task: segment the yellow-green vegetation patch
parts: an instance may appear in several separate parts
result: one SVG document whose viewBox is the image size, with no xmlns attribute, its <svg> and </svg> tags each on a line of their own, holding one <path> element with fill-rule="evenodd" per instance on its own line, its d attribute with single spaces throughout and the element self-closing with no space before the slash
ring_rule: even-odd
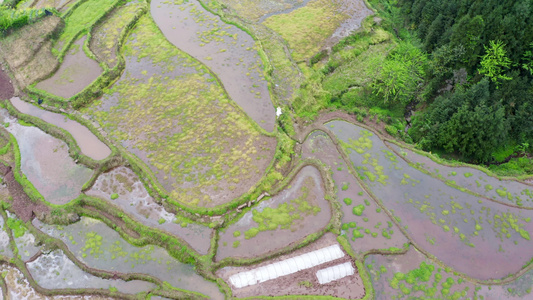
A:
<svg viewBox="0 0 533 300">
<path fill-rule="evenodd" d="M 9 218 L 7 218 L 7 222 L 6 220 L 7 225 L 12 231 L 13 235 L 15 238 L 22 237 L 25 233 L 27 229 L 23 221 L 19 219 Z"/>
<path fill-rule="evenodd" d="M 237 109 L 214 78 L 204 66 L 168 42 L 149 17 L 142 17 L 123 50 L 127 57 L 137 59 L 137 63 L 149 61 L 148 66 L 160 68 L 162 74 L 149 75 L 143 71 L 129 72 L 127 65 L 126 72 L 118 83 L 112 87 L 102 101 L 98 101 L 86 111 L 94 116 L 105 130 L 131 150 L 144 155 L 143 161 L 147 163 L 172 198 L 189 205 L 212 206 L 224 203 L 248 191 L 262 175 L 275 150 L 274 139 L 261 135 L 244 113 Z M 114 104 L 109 108 L 104 108 L 108 101 Z M 116 104 L 106 98 L 118 99 Z"/>
<path fill-rule="evenodd" d="M 65 26 L 61 34 L 57 43 L 54 48 L 59 54 L 66 50 L 66 48 L 82 31 L 86 30 L 104 16 L 109 9 L 119 1 L 117 0 L 87 0 L 76 8 L 71 14 L 66 17 L 65 22 Z"/>
<path fill-rule="evenodd" d="M 291 229 L 295 223 L 296 220 L 303 220 L 305 216 L 315 215 L 322 210 L 319 206 L 312 205 L 306 200 L 309 195 L 309 189 L 307 186 L 315 184 L 309 176 L 300 190 L 301 194 L 300 196 L 288 202 L 281 203 L 275 208 L 267 207 L 261 211 L 254 209 L 252 219 L 259 225 L 256 227 L 252 227 L 244 233 L 246 240 L 255 237 L 259 232 L 264 231 L 282 229 Z"/>
<path fill-rule="evenodd" d="M 264 24 L 280 34 L 289 44 L 293 51 L 292 56 L 298 61 L 308 59 L 317 52 L 323 45 L 326 39 L 334 33 L 336 29 L 348 16 L 338 11 L 341 2 L 337 0 L 315 0 L 310 2 L 305 6 L 295 10 L 287 14 L 283 14 L 272 16 L 266 19 L 263 24 Z"/>
<path fill-rule="evenodd" d="M 113 67 L 117 63 L 116 54 L 117 48 L 120 36 L 125 29 L 126 25 L 130 23 L 140 9 L 146 5 L 143 3 L 131 3 L 116 9 L 106 20 L 94 28 L 90 48 L 94 53 L 98 60 L 105 62 L 109 67 Z"/>
<path fill-rule="evenodd" d="M 425 262 L 421 262 L 418 268 L 411 270 L 406 273 L 399 272 L 395 273 L 389 283 L 391 288 L 399 291 L 397 299 L 408 298 L 411 292 L 422 292 L 427 299 L 463 299 L 467 294 L 468 286 L 461 290 L 458 290 L 450 294 L 450 290 L 454 284 L 460 283 L 462 282 L 457 282 L 451 277 L 443 278 L 442 269 L 435 270 L 434 266 Z"/>
</svg>

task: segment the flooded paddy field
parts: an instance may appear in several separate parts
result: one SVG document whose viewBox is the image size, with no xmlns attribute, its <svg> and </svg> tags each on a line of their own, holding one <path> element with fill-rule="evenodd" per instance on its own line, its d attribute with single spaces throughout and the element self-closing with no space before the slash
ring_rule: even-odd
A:
<svg viewBox="0 0 533 300">
<path fill-rule="evenodd" d="M 171 257 L 165 249 L 152 245 L 141 247 L 133 246 L 120 237 L 118 233 L 100 221 L 84 217 L 78 222 L 68 226 L 48 225 L 34 219 L 33 224 L 39 229 L 50 236 L 61 239 L 80 261 L 92 268 L 113 272 L 147 274 L 167 282 L 174 287 L 200 293 L 216 299 L 224 299 L 215 283 L 206 280 L 196 273 L 192 265 L 184 264 Z"/>
<path fill-rule="evenodd" d="M 55 250 L 47 254 L 42 254 L 32 261 L 27 263 L 27 267 L 32 276 L 40 286 L 49 289 L 80 288 L 109 289 L 115 288 L 122 293 L 130 294 L 134 294 L 150 290 L 157 287 L 152 283 L 136 280 L 128 281 L 104 279 L 94 276 L 85 272 L 78 267 L 60 250 Z"/>
<path fill-rule="evenodd" d="M 359 184 L 350 171 L 335 145 L 328 135 L 321 131 L 314 131 L 307 138 L 303 146 L 302 156 L 306 158 L 316 158 L 327 164 L 333 173 L 332 176 L 336 186 L 336 193 L 337 199 L 341 204 L 343 214 L 342 221 L 342 234 L 346 236 L 355 252 L 360 253 L 365 253 L 369 251 L 381 249 L 396 249 L 403 248 L 403 244 L 409 242 L 393 221 L 376 203 Z"/>
<path fill-rule="evenodd" d="M 271 101 L 267 83 L 264 77 L 263 63 L 260 58 L 253 38 L 243 31 L 235 26 L 226 24 L 217 17 L 204 9 L 196 0 L 181 2 L 161 0 L 153 0 L 150 9 L 154 20 L 165 36 L 171 43 L 200 61 L 216 74 L 226 92 L 232 100 L 239 105 L 242 110 L 264 129 L 270 132 L 274 130 L 275 112 Z"/>
<path fill-rule="evenodd" d="M 365 184 L 390 212 L 415 243 L 455 270 L 479 280 L 500 279 L 518 272 L 523 266 L 528 264 L 532 256 L 530 234 L 533 229 L 531 221 L 532 211 L 507 206 L 484 198 L 480 198 L 447 185 L 440 180 L 432 177 L 407 164 L 388 148 L 377 135 L 355 125 L 342 121 L 334 121 L 326 124 L 328 128 L 338 137 L 359 176 Z M 490 267 L 482 262 L 491 261 Z"/>
<path fill-rule="evenodd" d="M 332 259 L 320 256 L 320 250 L 339 245 L 336 240 L 335 235 L 328 233 L 308 246 L 297 250 L 287 255 L 283 255 L 273 259 L 267 260 L 261 263 L 244 267 L 225 267 L 215 273 L 231 285 L 232 291 L 234 297 L 243 298 L 247 297 L 268 296 L 301 295 L 325 295 L 342 298 L 351 299 L 361 299 L 365 294 L 365 290 L 361 278 L 358 274 L 356 268 L 352 274 L 327 283 L 320 283 L 317 278 L 317 272 L 328 267 L 334 266 L 345 263 L 353 264 L 350 258 L 341 251 L 338 258 Z M 302 263 L 300 270 L 288 276 L 282 276 L 263 282 L 242 287 L 236 287 L 232 282 L 238 275 L 263 268 L 270 271 L 271 266 L 281 263 L 284 267 L 285 261 L 290 267 L 293 263 L 292 258 L 297 264 Z M 304 267 L 305 263 L 298 261 L 307 254 L 312 252 L 316 253 L 315 261 L 323 262 L 311 267 Z M 276 265 L 274 272 L 281 272 Z"/>
<path fill-rule="evenodd" d="M 47 201 L 54 204 L 65 204 L 79 196 L 83 185 L 91 178 L 93 171 L 83 166 L 76 164 L 72 158 L 68 155 L 68 147 L 66 143 L 45 133 L 36 127 L 21 125 L 17 119 L 9 115 L 5 109 L 0 110 L 0 118 L 5 129 L 14 136 L 17 141 L 20 150 L 21 164 L 21 169 L 24 174 L 44 198 Z"/>
<path fill-rule="evenodd" d="M 264 255 L 279 250 L 303 239 L 308 235 L 319 231 L 327 225 L 331 217 L 331 211 L 330 204 L 324 198 L 324 187 L 320 173 L 315 167 L 307 166 L 302 168 L 289 185 L 288 189 L 282 191 L 268 200 L 264 200 L 258 205 L 249 210 L 235 223 L 226 228 L 221 230 L 218 245 L 216 260 L 221 260 L 228 257 L 250 258 Z"/>
<path fill-rule="evenodd" d="M 353 117 L 343 114 L 318 114 L 313 124 L 302 118 L 297 102 L 312 97 L 308 79 L 324 65 L 323 59 L 313 66 L 312 57 L 323 49 L 330 62 L 341 66 L 319 75 L 324 92 L 335 94 L 370 83 L 375 73 L 370 66 L 381 64 L 398 41 L 376 25 L 360 44 L 349 44 L 340 50 L 329 51 L 340 40 L 361 28 L 364 18 L 373 14 L 363 0 L 188 0 L 119 1 L 115 0 L 24 0 L 18 7 L 54 7 L 53 13 L 0 38 L 0 203 L 3 212 L 0 218 L 0 288 L 5 299 L 253 299 L 268 297 L 362 299 L 531 299 L 532 217 L 533 184 L 493 177 L 473 167 L 445 166 L 423 155 L 384 140 L 374 132 L 345 121 L 323 122 L 333 115 L 347 120 Z M 69 132 L 81 150 L 69 149 L 65 140 L 54 138 L 43 121 Z M 10 115 L 6 107 L 43 120 L 35 126 Z M 60 103 L 56 96 L 76 101 Z M 364 24 L 380 22 L 371 16 Z"/>
<path fill-rule="evenodd" d="M 98 77 L 101 73 L 102 69 L 97 62 L 88 57 L 83 50 L 83 45 L 87 37 L 84 36 L 75 42 L 71 47 L 65 56 L 61 65 L 52 77 L 46 79 L 36 84 L 36 88 L 41 89 L 50 93 L 67 99 L 75 95 L 80 92 Z"/>
<path fill-rule="evenodd" d="M 197 251 L 202 254 L 207 254 L 210 245 L 211 237 L 213 230 L 205 226 L 196 223 L 168 212 L 150 196 L 138 177 L 132 170 L 125 167 L 119 167 L 100 175 L 90 190 L 84 192 L 88 195 L 98 197 L 105 199 L 113 205 L 117 206 L 123 211 L 131 215 L 136 220 L 147 226 L 158 228 L 163 230 L 184 240 Z"/>
<path fill-rule="evenodd" d="M 40 293 L 33 288 L 20 270 L 12 266 L 5 264 L 0 264 L 0 272 L 2 272 L 7 289 L 6 293 L 8 298 L 6 299 L 29 300 L 46 300 L 50 299 L 59 300 L 76 300 L 80 299 L 87 300 L 110 300 L 114 298 L 110 297 L 94 296 L 84 295 L 86 296 L 78 295 L 69 295 L 47 296 Z"/>
<path fill-rule="evenodd" d="M 392 149 L 408 162 L 414 164 L 418 167 L 427 171 L 448 183 L 459 186 L 478 194 L 500 202 L 514 204 L 518 206 L 529 207 L 533 207 L 533 185 L 515 180 L 503 180 L 487 174 L 480 170 L 469 167 L 455 167 L 438 164 L 430 158 L 392 143 L 385 143 Z"/>
<path fill-rule="evenodd" d="M 262 176 L 274 153 L 276 142 L 275 138 L 262 135 L 224 94 L 211 73 L 201 64 L 166 41 L 150 18 L 142 17 L 125 45 L 126 69 L 121 78 L 103 98 L 84 111 L 95 119 L 117 141 L 147 164 L 171 198 L 188 205 L 210 207 L 226 203 L 248 191 Z"/>
<path fill-rule="evenodd" d="M 82 153 L 96 160 L 100 160 L 108 157 L 111 153 L 111 149 L 106 144 L 101 141 L 89 130 L 86 127 L 62 114 L 54 113 L 37 107 L 21 100 L 17 97 L 15 97 L 10 99 L 10 100 L 14 107 L 22 113 L 37 117 L 48 123 L 59 127 L 69 132 L 79 146 Z"/>
<path fill-rule="evenodd" d="M 374 299 L 378 300 L 393 299 L 473 299 L 476 285 L 456 275 L 451 269 L 441 267 L 425 257 L 425 256 L 414 248 L 412 246 L 405 254 L 395 255 L 370 255 L 365 258 L 365 266 L 369 271 L 374 288 Z"/>
</svg>

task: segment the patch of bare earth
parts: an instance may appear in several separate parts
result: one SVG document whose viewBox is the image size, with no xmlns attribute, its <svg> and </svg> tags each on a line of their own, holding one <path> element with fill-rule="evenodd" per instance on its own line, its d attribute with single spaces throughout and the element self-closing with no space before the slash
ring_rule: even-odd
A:
<svg viewBox="0 0 533 300">
<path fill-rule="evenodd" d="M 357 271 L 357 268 L 352 261 L 348 254 L 343 257 L 302 271 L 258 284 L 241 288 L 234 287 L 229 281 L 229 277 L 237 273 L 247 271 L 264 266 L 336 244 L 337 243 L 335 235 L 331 233 L 326 233 L 323 237 L 308 246 L 293 252 L 259 264 L 243 267 L 227 267 L 217 271 L 216 275 L 228 282 L 232 290 L 233 296 L 239 298 L 263 296 L 307 295 L 324 295 L 349 299 L 361 299 L 365 294 L 365 289 L 362 280 Z M 353 275 L 345 277 L 341 279 L 324 284 L 319 283 L 316 275 L 316 271 L 347 262 L 351 262 L 356 271 Z"/>
<path fill-rule="evenodd" d="M 29 221 L 36 215 L 41 215 L 46 214 L 50 211 L 48 207 L 41 203 L 36 203 L 31 200 L 24 191 L 22 185 L 15 180 L 13 172 L 11 166 L 6 166 L 0 163 L 0 174 L 3 174 L 4 180 L 6 182 L 7 186 L 9 192 L 12 197 L 11 204 L 12 204 L 11 209 L 21 220 L 25 222 Z"/>
<path fill-rule="evenodd" d="M 52 47 L 51 36 L 60 30 L 64 24 L 61 18 L 54 16 L 50 16 L 44 18 L 33 24 L 31 24 L 13 32 L 4 39 L 0 41 L 0 53 L 11 69 L 21 88 L 23 88 L 36 81 L 46 77 L 57 68 L 58 62 L 56 58 L 51 51 Z"/>
<path fill-rule="evenodd" d="M 8 75 L 2 70 L 0 70 L 0 100 L 10 99 L 13 96 L 14 92 L 14 88 Z"/>
</svg>

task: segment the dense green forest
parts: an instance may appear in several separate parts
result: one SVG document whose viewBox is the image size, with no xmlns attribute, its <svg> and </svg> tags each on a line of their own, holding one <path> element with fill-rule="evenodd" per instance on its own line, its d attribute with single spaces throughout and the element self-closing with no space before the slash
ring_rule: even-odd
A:
<svg viewBox="0 0 533 300">
<path fill-rule="evenodd" d="M 392 35 L 395 46 L 387 52 L 385 59 L 374 63 L 371 81 L 350 98 L 349 92 L 340 96 L 332 92 L 325 97 L 330 106 L 342 107 L 354 113 L 364 97 L 368 108 L 381 110 L 402 121 L 404 112 L 408 117 L 408 134 L 398 130 L 405 140 L 416 143 L 420 148 L 466 162 L 487 164 L 494 170 L 506 175 L 533 174 L 533 162 L 530 158 L 533 147 L 533 2 L 529 0 L 512 1 L 436 0 L 371 0 L 371 4 L 383 20 L 379 26 Z M 381 29 L 373 28 L 370 32 L 361 32 L 349 42 L 354 48 L 365 36 L 374 35 Z M 336 48 L 324 69 L 326 74 L 333 72 Z M 327 74 L 323 84 L 327 91 L 327 80 Z"/>
<path fill-rule="evenodd" d="M 422 49 L 430 55 L 431 59 L 422 89 L 415 100 L 421 102 L 428 102 L 428 107 L 414 118 L 413 126 L 409 134 L 425 149 L 439 148 L 449 152 L 457 152 L 475 161 L 487 162 L 504 158 L 517 150 L 521 152 L 529 150 L 533 137 L 533 91 L 532 87 L 533 71 L 533 2 L 528 0 L 514 1 L 458 1 L 422 0 L 411 1 L 405 0 L 397 3 L 406 26 L 414 31 L 419 39 Z"/>
</svg>

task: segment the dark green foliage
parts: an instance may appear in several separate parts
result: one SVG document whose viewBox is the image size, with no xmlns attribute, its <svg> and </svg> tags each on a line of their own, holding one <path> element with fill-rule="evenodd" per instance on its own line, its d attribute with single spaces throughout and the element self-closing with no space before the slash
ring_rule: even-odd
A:
<svg viewBox="0 0 533 300">
<path fill-rule="evenodd" d="M 402 25 L 404 30 L 410 30 L 421 40 L 421 48 L 429 53 L 428 70 L 423 78 L 422 87 L 414 92 L 414 99 L 431 103 L 414 118 L 410 136 L 426 150 L 442 150 L 455 153 L 469 161 L 492 162 L 494 152 L 506 145 L 532 144 L 533 130 L 533 84 L 533 2 L 526 0 L 500 1 L 494 0 L 483 1 L 465 0 L 401 0 L 397 2 L 389 0 L 371 0 L 388 15 L 392 10 L 386 7 L 394 6 L 400 13 L 404 23 L 395 21 L 396 26 Z"/>
<path fill-rule="evenodd" d="M 478 162 L 485 162 L 490 160 L 492 152 L 500 145 L 507 140 L 509 132 L 509 121 L 505 116 L 505 110 L 501 102 L 491 102 L 488 80 L 484 79 L 470 88 L 438 97 L 430 107 L 427 113 L 415 118 L 411 132 L 414 138 L 419 141 L 420 145 L 427 149 L 438 148 L 446 151 L 459 153 Z"/>
</svg>

